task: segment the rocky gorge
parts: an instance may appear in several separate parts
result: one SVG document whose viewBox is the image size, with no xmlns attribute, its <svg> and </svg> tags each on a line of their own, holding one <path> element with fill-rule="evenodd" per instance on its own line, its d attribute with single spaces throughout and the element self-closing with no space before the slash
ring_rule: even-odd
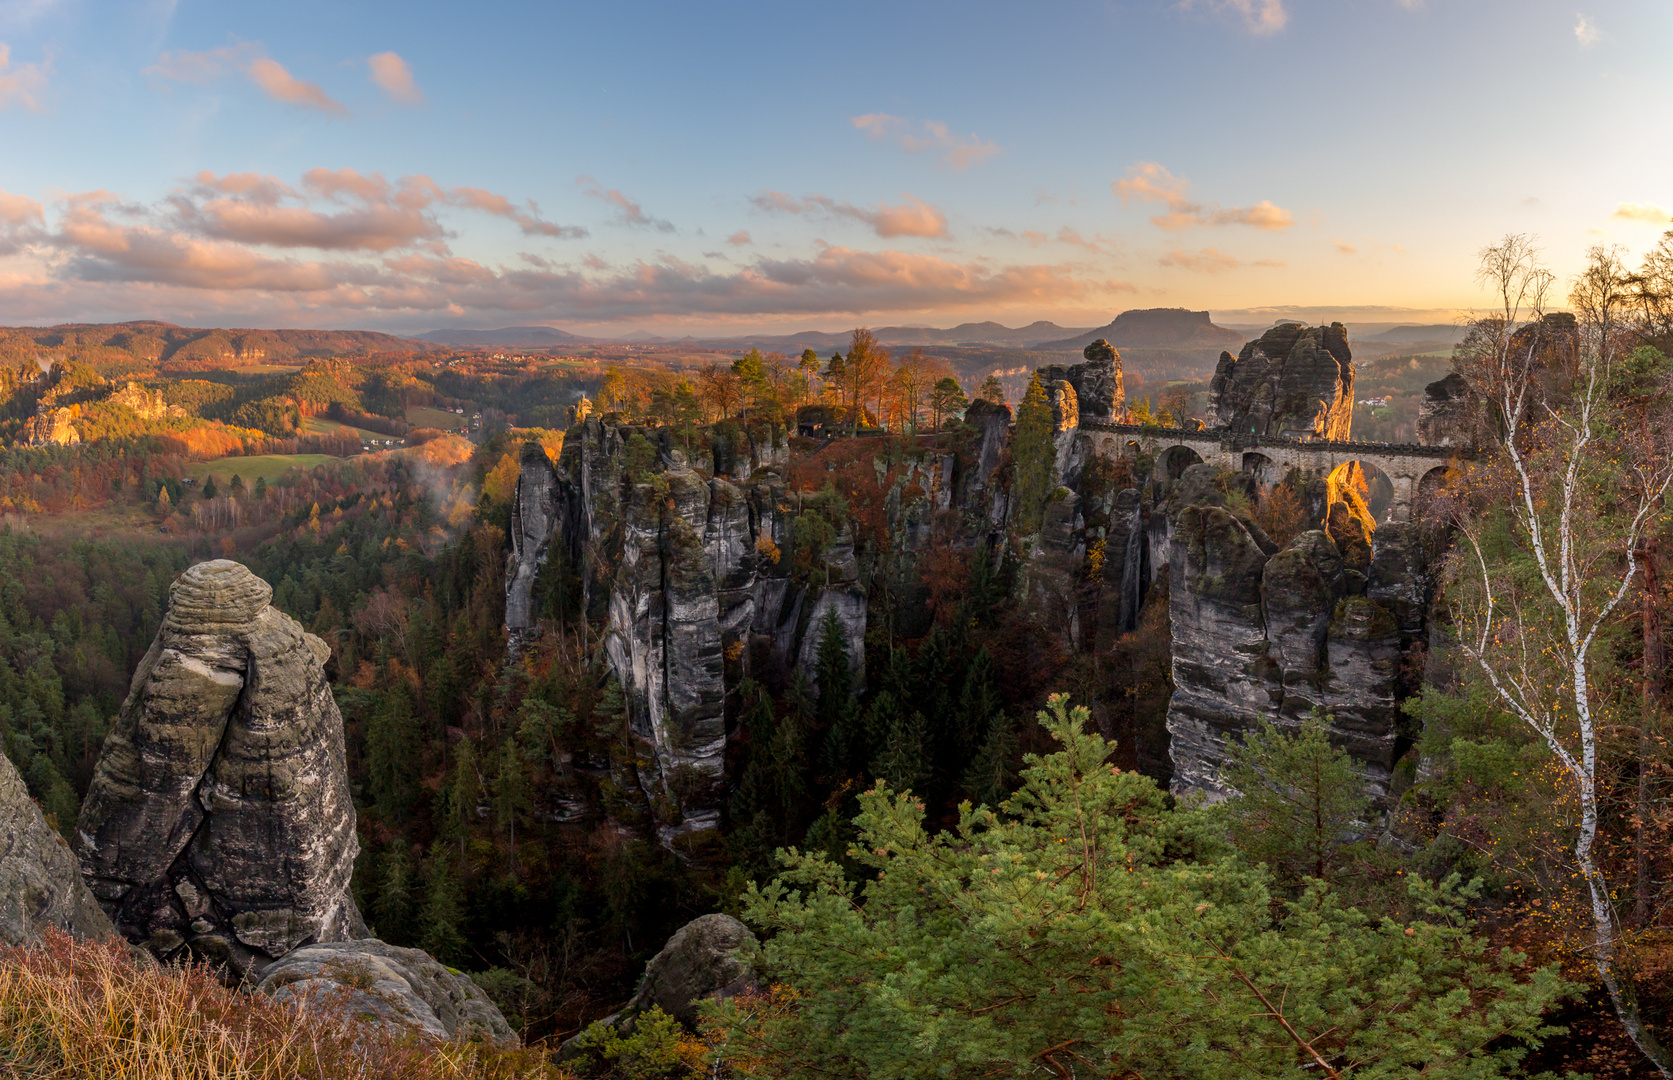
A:
<svg viewBox="0 0 1673 1080">
<path fill-rule="evenodd" d="M 1332 476 L 1224 471 L 1156 450 L 1160 431 L 1136 432 L 1127 457 L 1100 457 L 1083 425 L 1119 424 L 1125 409 L 1120 354 L 1101 339 L 1086 347 L 1083 363 L 1042 368 L 1035 375 L 1049 416 L 1049 496 L 1033 529 L 1018 505 L 1021 422 L 1006 405 L 973 402 L 958 435 L 935 443 L 872 441 L 866 468 L 837 473 L 845 440 L 791 443 L 783 429 L 733 424 L 713 441 L 695 445 L 665 428 L 638 428 L 595 416 L 572 428 L 555 463 L 531 443 L 522 460 L 507 577 L 507 624 L 513 643 L 531 643 L 555 604 L 567 604 L 592 626 L 626 699 L 632 761 L 612 766 L 666 844 L 712 832 L 722 825 L 729 743 L 737 738 L 735 690 L 745 678 L 780 685 L 812 674 L 821 625 L 834 612 L 853 664 L 857 694 L 867 679 L 869 629 L 922 634 L 920 565 L 938 543 L 1012 574 L 1015 600 L 1070 654 L 1105 653 L 1158 603 L 1165 605 L 1172 663 L 1162 776 L 1178 793 L 1226 794 L 1217 772 L 1229 739 L 1264 721 L 1292 725 L 1316 710 L 1331 717 L 1332 738 L 1354 755 L 1376 800 L 1385 803 L 1412 736 L 1399 706 L 1421 675 L 1429 617 L 1432 538 L 1418 525 L 1375 522 L 1351 468 Z M 1342 442 L 1350 439 L 1354 375 L 1344 327 L 1281 324 L 1223 360 L 1208 393 L 1207 420 L 1226 431 Z M 1300 514 L 1276 540 L 1261 526 L 1275 497 Z M 604 813 L 580 785 L 566 804 L 575 814 Z M 843 512 L 827 516 L 831 479 L 841 479 Z"/>
</svg>

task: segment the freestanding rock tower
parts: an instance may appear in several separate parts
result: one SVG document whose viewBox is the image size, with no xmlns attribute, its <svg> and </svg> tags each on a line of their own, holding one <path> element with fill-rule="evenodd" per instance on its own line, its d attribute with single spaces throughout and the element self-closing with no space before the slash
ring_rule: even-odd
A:
<svg viewBox="0 0 1673 1080">
<path fill-rule="evenodd" d="M 159 635 L 137 669 L 128 696 L 103 749 L 78 822 L 80 873 L 123 935 L 165 958 L 188 950 L 241 976 L 301 945 L 367 936 L 348 889 L 358 845 L 345 765 L 343 723 L 322 667 L 330 652 L 326 644 L 270 605 L 271 588 L 239 563 L 219 559 L 192 566 L 174 582 Z"/>
</svg>

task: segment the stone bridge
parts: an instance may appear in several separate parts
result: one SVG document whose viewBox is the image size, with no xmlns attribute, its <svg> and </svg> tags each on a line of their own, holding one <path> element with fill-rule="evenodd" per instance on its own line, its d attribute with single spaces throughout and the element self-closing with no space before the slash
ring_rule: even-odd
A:
<svg viewBox="0 0 1673 1080">
<path fill-rule="evenodd" d="M 1445 483 L 1445 473 L 1454 459 L 1472 456 L 1469 450 L 1454 447 L 1366 442 L 1315 441 L 1250 434 L 1235 434 L 1226 429 L 1192 430 L 1097 422 L 1083 419 L 1079 427 L 1092 441 L 1094 453 L 1107 458 L 1148 456 L 1160 474 L 1176 480 L 1190 465 L 1201 463 L 1251 474 L 1264 484 L 1276 483 L 1295 469 L 1304 477 L 1328 478 L 1352 463 L 1374 468 L 1388 478 L 1393 491 L 1386 515 L 1388 520 L 1410 520 L 1415 507 Z"/>
</svg>

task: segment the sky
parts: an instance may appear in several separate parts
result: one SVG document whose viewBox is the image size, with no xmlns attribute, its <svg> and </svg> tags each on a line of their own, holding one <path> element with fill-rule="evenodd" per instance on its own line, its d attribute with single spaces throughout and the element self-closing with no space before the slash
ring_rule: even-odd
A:
<svg viewBox="0 0 1673 1080">
<path fill-rule="evenodd" d="M 1235 324 L 1294 317 L 1368 323 L 1449 321 L 1488 302 L 1473 280 L 1478 250 L 1510 231 L 1534 235 L 1555 272 L 1572 276 L 1592 244 L 1621 244 L 1631 265 L 1673 225 L 1673 4 L 1655 0 L 1356 0 L 1146 0 L 906 3 L 404 3 L 0 0 L 0 325 L 157 318 L 190 325 L 361 328 L 395 331 L 544 324 L 588 334 L 717 334 L 981 321 L 1097 327 L 1125 308 L 1187 307 Z"/>
</svg>

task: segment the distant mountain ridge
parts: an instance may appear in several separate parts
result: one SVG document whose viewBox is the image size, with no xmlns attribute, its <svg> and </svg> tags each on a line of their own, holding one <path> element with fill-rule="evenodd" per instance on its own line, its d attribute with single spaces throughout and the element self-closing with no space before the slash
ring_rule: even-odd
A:
<svg viewBox="0 0 1673 1080">
<path fill-rule="evenodd" d="M 38 327 L 0 327 L 0 362 L 14 364 L 19 360 L 47 361 L 58 358 L 95 365 L 138 362 L 176 369 L 201 369 L 224 366 L 239 367 L 267 363 L 300 363 L 313 356 L 364 355 L 373 353 L 427 351 L 435 346 L 379 332 L 299 329 L 194 328 L 153 320 L 137 320 L 119 323 L 83 323 Z"/>
<path fill-rule="evenodd" d="M 810 330 L 781 335 L 747 334 L 719 337 L 686 336 L 678 339 L 663 338 L 642 330 L 611 337 L 587 337 L 546 326 L 526 326 L 484 330 L 444 328 L 417 335 L 415 339 L 433 343 L 466 346 L 514 346 L 534 347 L 563 344 L 602 343 L 624 343 L 645 344 L 674 343 L 720 347 L 817 348 L 845 348 L 851 340 L 851 330 L 833 332 Z M 948 329 L 910 326 L 886 326 L 872 331 L 879 342 L 887 346 L 981 345 L 1028 348 L 1050 338 L 1079 333 L 1079 328 L 1066 327 L 1044 320 L 1014 329 L 992 321 L 962 324 Z"/>
<path fill-rule="evenodd" d="M 576 335 L 555 328 L 543 326 L 518 326 L 489 330 L 475 330 L 459 328 L 443 328 L 416 335 L 416 340 L 449 345 L 463 345 L 540 346 L 556 344 L 581 343 L 597 340 Z"/>
<path fill-rule="evenodd" d="M 1106 326 L 1060 340 L 1042 342 L 1036 347 L 1049 350 L 1070 350 L 1081 349 L 1101 337 L 1117 348 L 1136 347 L 1228 347 L 1242 344 L 1246 338 L 1242 332 L 1215 325 L 1208 311 L 1192 311 L 1182 308 L 1155 308 L 1151 309 L 1134 309 L 1122 312 Z"/>
</svg>

